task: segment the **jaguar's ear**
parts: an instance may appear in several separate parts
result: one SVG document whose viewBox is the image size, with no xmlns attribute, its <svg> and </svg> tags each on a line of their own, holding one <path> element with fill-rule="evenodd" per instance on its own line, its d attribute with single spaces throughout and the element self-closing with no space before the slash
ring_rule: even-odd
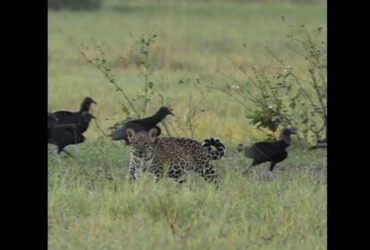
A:
<svg viewBox="0 0 370 250">
<path fill-rule="evenodd" d="M 148 131 L 150 132 L 148 133 L 151 138 L 155 138 L 158 132 L 156 128 L 154 128 L 156 127 L 152 128 Z"/>
<path fill-rule="evenodd" d="M 131 128 L 127 128 L 126 131 L 127 137 L 130 142 L 131 140 L 135 134 L 135 131 Z"/>
</svg>

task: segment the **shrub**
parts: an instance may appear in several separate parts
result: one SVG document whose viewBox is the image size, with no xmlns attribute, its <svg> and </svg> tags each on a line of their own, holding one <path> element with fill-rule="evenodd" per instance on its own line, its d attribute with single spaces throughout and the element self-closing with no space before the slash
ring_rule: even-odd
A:
<svg viewBox="0 0 370 250">
<path fill-rule="evenodd" d="M 325 136 L 327 131 L 327 109 L 326 105 L 327 95 L 327 70 L 326 43 L 322 39 L 322 28 L 317 28 L 313 32 L 309 32 L 304 25 L 300 25 L 296 33 L 287 35 L 289 47 L 294 55 L 302 58 L 305 62 L 306 67 L 304 75 L 298 75 L 295 67 L 288 64 L 274 54 L 270 49 L 266 48 L 271 55 L 276 60 L 279 70 L 274 73 L 269 73 L 261 67 L 250 67 L 251 72 L 246 69 L 243 65 L 235 64 L 246 76 L 246 80 L 241 82 L 236 80 L 231 83 L 226 83 L 222 90 L 245 108 L 247 113 L 246 118 L 250 119 L 250 123 L 257 126 L 259 128 L 267 130 L 266 134 L 270 137 L 280 128 L 285 127 L 289 127 L 297 130 L 297 137 L 300 145 L 302 146 Z"/>
</svg>

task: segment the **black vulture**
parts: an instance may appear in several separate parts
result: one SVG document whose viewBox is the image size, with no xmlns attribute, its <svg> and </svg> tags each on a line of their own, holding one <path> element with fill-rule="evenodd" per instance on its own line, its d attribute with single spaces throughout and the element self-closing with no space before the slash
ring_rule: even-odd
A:
<svg viewBox="0 0 370 250">
<path fill-rule="evenodd" d="M 85 138 L 82 134 L 86 131 L 92 118 L 95 119 L 93 115 L 87 112 L 83 112 L 81 115 L 81 123 L 69 124 L 59 124 L 54 127 L 51 133 L 51 138 L 47 142 L 57 146 L 59 155 L 62 150 L 69 155 L 70 155 L 64 148 L 69 145 L 78 144 L 84 142 Z"/>
<path fill-rule="evenodd" d="M 325 137 L 324 139 L 318 140 L 317 141 L 316 145 L 312 146 L 310 149 L 325 148 L 327 148 L 327 140 Z"/>
<path fill-rule="evenodd" d="M 83 134 L 88 128 L 91 120 L 96 118 L 95 116 L 88 112 L 82 112 L 78 120 L 79 121 L 77 125 L 78 131 L 79 134 Z"/>
<path fill-rule="evenodd" d="M 58 125 L 53 129 L 51 137 L 49 141 L 48 142 L 57 146 L 57 151 L 59 155 L 62 151 L 71 156 L 69 152 L 64 149 L 66 146 L 74 144 L 78 144 L 84 142 L 85 138 L 84 136 L 78 133 L 78 124 L 60 124 L 62 125 Z"/>
<path fill-rule="evenodd" d="M 53 114 L 48 112 L 48 142 L 51 137 L 51 134 L 53 129 L 58 123 L 58 118 L 56 118 Z"/>
<path fill-rule="evenodd" d="M 238 148 L 239 151 L 244 151 L 244 155 L 249 158 L 253 159 L 253 161 L 243 173 L 247 172 L 252 166 L 258 165 L 265 162 L 270 162 L 269 174 L 273 177 L 272 172 L 276 164 L 286 159 L 288 155 L 286 149 L 290 144 L 291 139 L 290 138 L 291 134 L 297 134 L 289 129 L 283 129 L 281 134 L 279 140 L 272 142 L 262 141 L 264 142 L 258 142 L 250 146 L 243 146 L 241 143 Z"/>
<path fill-rule="evenodd" d="M 59 121 L 58 124 L 71 124 L 80 123 L 80 118 L 82 113 L 85 112 L 89 112 L 90 108 L 92 103 L 97 104 L 91 97 L 86 97 L 81 104 L 80 110 L 76 112 L 66 111 L 57 111 L 53 113 L 54 116 L 58 118 Z"/>
<path fill-rule="evenodd" d="M 146 118 L 138 119 L 129 121 L 123 124 L 123 126 L 117 129 L 110 134 L 110 137 L 115 141 L 120 140 L 124 140 L 126 143 L 126 145 L 129 145 L 129 142 L 127 138 L 127 134 L 126 132 L 127 128 L 131 128 L 136 132 L 143 130 L 149 131 L 151 128 L 155 127 L 158 131 L 157 135 L 158 137 L 161 133 L 161 129 L 156 125 L 161 121 L 168 115 L 174 115 L 168 107 L 161 107 L 154 115 Z"/>
</svg>

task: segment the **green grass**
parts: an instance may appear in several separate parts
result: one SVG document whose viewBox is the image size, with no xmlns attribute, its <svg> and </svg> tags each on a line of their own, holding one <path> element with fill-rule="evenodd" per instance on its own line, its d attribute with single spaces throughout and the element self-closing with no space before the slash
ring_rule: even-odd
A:
<svg viewBox="0 0 370 250">
<path fill-rule="evenodd" d="M 275 249 L 326 249 L 326 151 L 307 151 L 291 148 L 289 158 L 275 168 L 276 179 L 272 181 L 267 178 L 267 164 L 253 168 L 247 176 L 240 176 L 240 170 L 251 162 L 234 151 L 238 143 L 247 143 L 260 139 L 262 134 L 249 124 L 243 109 L 224 94 L 208 87 L 212 83 L 218 86 L 229 80 L 223 73 L 232 74 L 238 79 L 243 79 L 243 74 L 234 67 L 230 60 L 247 65 L 270 65 L 271 57 L 263 47 L 268 46 L 297 68 L 304 68 L 303 62 L 294 57 L 286 45 L 285 35 L 290 29 L 280 20 L 283 15 L 290 24 L 305 24 L 310 30 L 321 26 L 326 33 L 326 5 L 256 4 L 245 4 L 234 2 L 187 3 L 183 1 L 163 1 L 159 4 L 148 1 L 133 1 L 125 4 L 117 0 L 105 1 L 102 10 L 94 12 L 48 12 L 48 104 L 50 112 L 62 109 L 77 110 L 84 96 L 92 96 L 98 103 L 91 111 L 97 118 L 86 134 L 86 143 L 77 146 L 79 153 L 71 146 L 66 149 L 76 155 L 76 160 L 63 157 L 59 160 L 54 150 L 49 151 L 48 178 L 48 244 L 50 249 Z M 126 63 L 121 57 L 128 59 L 135 40 L 142 34 L 153 30 L 159 36 L 151 51 L 151 60 L 155 68 L 153 81 L 156 89 L 174 109 L 176 117 L 168 117 L 169 124 L 183 125 L 188 115 L 189 86 L 176 84 L 180 80 L 200 80 L 201 84 L 192 85 L 192 105 L 200 100 L 202 91 L 207 94 L 200 106 L 204 111 L 197 116 L 194 138 L 200 141 L 213 135 L 221 138 L 227 145 L 227 157 L 215 163 L 224 185 L 218 190 L 206 183 L 196 175 L 190 175 L 185 185 L 177 185 L 166 179 L 156 184 L 149 174 L 136 184 L 130 184 L 126 181 L 128 166 L 128 148 L 118 143 L 111 143 L 104 138 L 97 125 L 105 132 L 116 122 L 125 118 L 120 108 L 123 98 L 107 80 L 80 55 L 78 47 L 83 42 L 90 46 L 89 55 L 95 55 L 90 37 L 100 44 L 119 84 L 130 96 L 138 95 L 143 83 L 143 77 L 139 75 L 139 69 L 131 63 Z M 162 102 L 157 98 L 150 103 L 148 114 L 155 111 Z M 189 131 L 171 130 L 173 135 L 190 136 Z"/>
<path fill-rule="evenodd" d="M 189 175 L 185 184 L 177 185 L 167 179 L 155 183 L 151 175 L 145 175 L 139 183 L 131 184 L 127 182 L 128 157 L 127 148 L 95 144 L 80 145 L 79 152 L 70 151 L 79 156 L 77 161 L 67 158 L 58 163 L 55 153 L 50 153 L 49 164 L 49 197 L 48 208 L 49 249 L 310 249 L 326 249 L 326 180 L 325 155 L 324 151 L 303 151 L 291 150 L 289 158 L 275 168 L 276 179 L 272 181 L 268 178 L 266 164 L 252 168 L 247 176 L 241 176 L 240 171 L 251 162 L 230 148 L 226 158 L 215 162 L 218 173 L 223 181 L 221 188 L 217 190 L 196 175 Z"/>
</svg>

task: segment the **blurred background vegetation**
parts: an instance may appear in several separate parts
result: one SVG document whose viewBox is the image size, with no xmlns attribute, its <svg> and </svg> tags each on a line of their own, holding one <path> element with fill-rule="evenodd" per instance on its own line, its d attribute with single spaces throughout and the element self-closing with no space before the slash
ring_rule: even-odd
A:
<svg viewBox="0 0 370 250">
<path fill-rule="evenodd" d="M 271 137 L 278 127 L 291 126 L 299 131 L 297 142 L 301 145 L 308 145 L 318 138 L 326 136 L 326 2 L 319 0 L 243 0 L 228 1 L 162 0 L 145 1 L 91 0 L 67 0 L 63 1 L 49 0 L 48 25 L 48 47 L 49 111 L 64 109 L 77 110 L 84 96 L 92 96 L 98 103 L 92 112 L 99 118 L 87 133 L 87 137 L 105 140 L 102 131 L 108 132 L 109 128 L 126 119 L 150 115 L 161 105 L 168 105 L 174 108 L 175 116 L 165 123 L 167 134 L 193 137 L 200 140 L 210 136 L 218 136 L 228 143 L 233 144 Z M 130 103 L 137 109 L 133 110 Z"/>
</svg>

